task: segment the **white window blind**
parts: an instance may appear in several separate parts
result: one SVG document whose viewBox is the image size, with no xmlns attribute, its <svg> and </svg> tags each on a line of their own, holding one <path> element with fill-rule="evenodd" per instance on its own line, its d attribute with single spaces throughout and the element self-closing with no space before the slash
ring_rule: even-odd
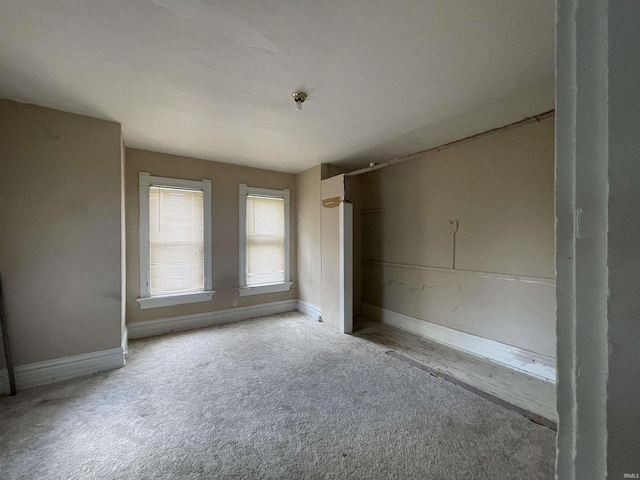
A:
<svg viewBox="0 0 640 480">
<path fill-rule="evenodd" d="M 246 203 L 246 243 L 247 273 L 246 280 L 247 286 L 275 283 L 285 281 L 285 204 L 284 199 L 248 195 Z"/>
<path fill-rule="evenodd" d="M 149 190 L 150 267 L 150 296 L 171 295 L 192 292 L 202 292 L 204 288 L 204 228 L 203 191 L 152 186 Z"/>
</svg>

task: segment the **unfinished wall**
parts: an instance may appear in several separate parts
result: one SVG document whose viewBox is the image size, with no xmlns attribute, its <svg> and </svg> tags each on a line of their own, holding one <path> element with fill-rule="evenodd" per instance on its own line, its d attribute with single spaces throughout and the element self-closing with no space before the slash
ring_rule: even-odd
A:
<svg viewBox="0 0 640 480">
<path fill-rule="evenodd" d="M 321 304 L 321 166 L 318 165 L 296 175 L 296 193 L 295 200 L 297 215 L 297 265 L 298 291 L 298 299 L 302 300 L 320 308 Z"/>
<path fill-rule="evenodd" d="M 546 119 L 469 142 L 392 166 L 354 177 L 362 196 L 362 296 L 365 303 L 549 356 L 555 357 L 554 230 L 554 119 Z"/>
<path fill-rule="evenodd" d="M 238 307 L 297 298 L 296 263 L 297 244 L 296 239 L 296 201 L 291 203 L 291 280 L 294 284 L 291 291 L 286 292 L 239 297 L 237 290 L 239 282 L 239 183 L 245 183 L 249 186 L 276 189 L 291 189 L 292 199 L 296 198 L 296 184 L 295 175 L 196 159 L 135 149 L 126 149 L 126 169 L 125 190 L 126 194 L 127 314 L 127 323 L 159 319 L 233 308 L 233 301 L 237 300 Z M 142 170 L 152 175 L 193 180 L 211 179 L 212 183 L 212 237 L 213 259 L 213 286 L 216 293 L 211 301 L 205 302 L 141 310 L 136 300 L 140 295 L 139 272 L 139 207 L 138 174 Z"/>
<path fill-rule="evenodd" d="M 121 135 L 120 124 L 45 108 L 0 99 L 0 264 L 15 365 L 21 365 L 118 347 L 121 343 L 121 171 Z"/>
</svg>

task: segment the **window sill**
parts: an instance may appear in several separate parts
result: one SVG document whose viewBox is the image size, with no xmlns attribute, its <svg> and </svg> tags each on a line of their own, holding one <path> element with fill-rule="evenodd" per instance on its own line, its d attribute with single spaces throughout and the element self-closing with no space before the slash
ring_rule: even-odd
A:
<svg viewBox="0 0 640 480">
<path fill-rule="evenodd" d="M 207 291 L 174 295 L 150 297 L 142 297 L 135 300 L 140 304 L 140 309 L 146 309 L 177 305 L 202 302 L 210 301 L 215 293 L 215 291 Z"/>
<path fill-rule="evenodd" d="M 266 284 L 247 287 L 242 287 L 238 288 L 239 296 L 248 296 L 253 295 L 273 293 L 289 291 L 293 283 L 294 282 L 281 282 L 283 283 Z"/>
</svg>

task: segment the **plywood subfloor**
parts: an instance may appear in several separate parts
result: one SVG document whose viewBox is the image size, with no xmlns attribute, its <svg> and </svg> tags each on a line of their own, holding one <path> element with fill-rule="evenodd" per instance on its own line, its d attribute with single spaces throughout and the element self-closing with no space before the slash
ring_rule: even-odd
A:
<svg viewBox="0 0 640 480">
<path fill-rule="evenodd" d="M 511 404 L 557 423 L 556 398 L 555 384 L 540 379 L 514 370 L 491 361 L 430 340 L 412 333 L 382 323 L 359 321 L 354 327 L 354 335 L 378 345 L 385 350 L 390 349 L 419 362 L 430 368 L 492 395 Z"/>
</svg>

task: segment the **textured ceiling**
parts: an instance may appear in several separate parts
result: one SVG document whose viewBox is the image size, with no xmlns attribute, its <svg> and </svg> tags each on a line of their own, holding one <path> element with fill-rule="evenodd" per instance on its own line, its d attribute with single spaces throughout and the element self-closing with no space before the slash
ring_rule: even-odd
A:
<svg viewBox="0 0 640 480">
<path fill-rule="evenodd" d="M 0 0 L 0 97 L 118 121 L 128 146 L 296 173 L 322 162 L 353 166 L 383 161 L 550 110 L 554 105 L 554 0 L 259 0 L 137 0 L 115 1 L 75 0 Z M 291 92 L 304 89 L 309 96 L 301 112 L 295 110 Z"/>
</svg>

